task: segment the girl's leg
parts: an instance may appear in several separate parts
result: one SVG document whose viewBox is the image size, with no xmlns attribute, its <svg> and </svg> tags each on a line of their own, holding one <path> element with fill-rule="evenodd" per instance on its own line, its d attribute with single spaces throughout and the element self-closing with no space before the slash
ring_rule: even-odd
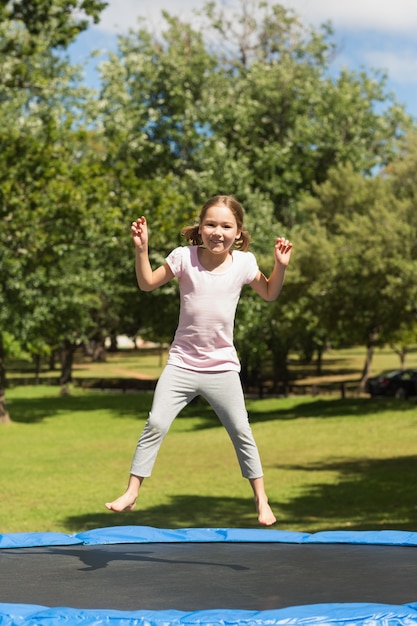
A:
<svg viewBox="0 0 417 626">
<path fill-rule="evenodd" d="M 175 418 L 180 412 L 197 394 L 193 389 L 193 372 L 173 366 L 168 365 L 161 374 L 156 387 L 151 410 L 143 431 L 138 441 L 131 467 L 129 481 L 126 491 L 120 497 L 113 501 L 105 504 L 108 509 L 117 512 L 133 510 L 143 479 L 150 476 L 161 444 Z"/>
<path fill-rule="evenodd" d="M 259 523 L 268 526 L 275 523 L 276 519 L 270 507 L 264 486 L 263 471 L 258 449 L 251 430 L 245 405 L 244 396 L 238 372 L 230 371 L 217 374 L 201 374 L 202 382 L 199 391 L 208 401 L 225 427 L 231 439 L 235 449 L 243 476 L 249 480 L 254 494 Z"/>
</svg>

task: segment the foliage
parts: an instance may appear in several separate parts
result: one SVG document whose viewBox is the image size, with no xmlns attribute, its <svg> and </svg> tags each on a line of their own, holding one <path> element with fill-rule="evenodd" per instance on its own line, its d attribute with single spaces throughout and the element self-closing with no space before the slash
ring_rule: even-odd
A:
<svg viewBox="0 0 417 626">
<path fill-rule="evenodd" d="M 364 178 L 348 166 L 331 171 L 328 180 L 316 189 L 315 197 L 306 198 L 303 207 L 305 215 L 310 215 L 309 232 L 308 237 L 311 245 L 301 249 L 300 268 L 309 282 L 307 304 L 320 321 L 320 329 L 325 330 L 329 341 L 350 345 L 354 343 L 367 344 L 371 347 L 394 341 L 400 327 L 409 328 L 414 325 L 416 313 L 416 297 L 415 284 L 412 278 L 417 269 L 417 257 L 415 253 L 416 228 L 409 219 L 409 202 L 400 199 L 395 195 L 391 179 L 383 177 Z M 319 301 L 313 299 L 316 292 L 321 294 Z M 313 267 L 316 276 L 310 275 Z"/>
<path fill-rule="evenodd" d="M 16 39 L 4 42 L 5 48 L 19 59 L 23 53 L 27 54 L 36 49 L 42 39 L 46 38 L 48 49 L 61 47 L 66 48 L 69 43 L 74 40 L 79 33 L 87 29 L 91 19 L 98 24 L 100 12 L 107 6 L 108 2 L 99 0 L 2 0 L 0 8 L 0 22 L 14 30 L 23 32 L 29 48 L 22 50 Z"/>
<path fill-rule="evenodd" d="M 279 302 L 267 306 L 245 291 L 236 321 L 236 341 L 248 379 L 261 381 L 264 363 L 272 363 L 276 387 L 286 383 L 288 354 L 297 350 L 309 360 L 329 344 L 346 345 L 355 342 L 398 342 L 398 327 L 403 339 L 415 325 L 416 219 L 416 141 L 409 118 L 387 90 L 383 74 L 343 71 L 337 76 L 329 76 L 329 61 L 335 52 L 331 27 L 306 28 L 295 14 L 280 5 L 244 0 L 233 15 L 212 2 L 207 4 L 199 22 L 191 25 L 165 12 L 165 27 L 158 35 L 144 25 L 119 38 L 118 50 L 101 65 L 101 92 L 91 92 L 81 82 L 80 68 L 71 66 L 65 52 L 69 43 L 93 21 L 97 22 L 106 3 L 99 0 L 2 1 L 0 9 L 0 220 L 0 397 L 6 383 L 6 359 L 11 350 L 29 352 L 38 359 L 65 347 L 68 358 L 62 381 L 71 379 L 71 355 L 79 344 L 122 333 L 170 342 L 179 310 L 176 281 L 153 294 L 141 294 L 136 286 L 129 230 L 130 221 L 145 213 L 151 230 L 151 265 L 161 264 L 169 251 L 181 243 L 180 228 L 193 222 L 204 199 L 217 193 L 234 194 L 243 202 L 259 266 L 267 275 L 272 267 L 274 237 L 283 234 L 295 241 L 294 255 Z"/>
<path fill-rule="evenodd" d="M 206 28 L 219 31 L 219 37 L 210 48 L 216 59 L 216 71 L 206 77 L 206 88 L 199 108 L 202 122 L 207 129 L 203 155 L 210 163 L 222 163 L 221 170 L 213 169 L 221 185 L 244 191 L 247 187 L 267 193 L 273 204 L 276 218 L 287 226 L 292 226 L 303 218 L 297 211 L 297 202 L 301 194 L 313 190 L 314 184 L 324 182 L 329 170 L 339 164 L 350 163 L 357 172 L 371 173 L 376 165 L 389 162 L 397 149 L 399 135 L 411 124 L 403 110 L 385 90 L 384 75 L 370 76 L 345 70 L 336 78 L 329 77 L 328 63 L 334 52 L 330 29 L 327 25 L 319 32 L 305 28 L 291 12 L 276 4 L 270 7 L 263 3 L 245 1 L 241 12 L 228 18 L 226 13 L 210 5 L 208 15 L 211 20 Z M 376 113 L 377 105 L 384 102 L 384 113 Z M 229 178 L 229 172 L 238 173 L 237 179 Z"/>
<path fill-rule="evenodd" d="M 82 233 L 94 216 L 87 218 L 88 192 L 80 182 L 91 178 L 92 170 L 86 168 L 88 135 L 82 128 L 81 116 L 86 114 L 84 103 L 90 92 L 77 84 L 77 70 L 55 51 L 64 47 L 81 31 L 87 27 L 89 16 L 97 21 L 99 12 L 106 4 L 95 0 L 80 3 L 64 0 L 38 2 L 4 2 L 0 22 L 2 37 L 0 56 L 3 70 L 0 82 L 0 166 L 0 215 L 2 223 L 0 246 L 0 333 L 9 332 L 23 345 L 39 354 L 39 342 L 55 345 L 75 327 L 78 333 L 83 331 L 83 298 L 73 293 L 69 302 L 69 285 L 84 283 L 84 292 L 91 291 L 91 278 L 87 274 L 85 249 L 88 243 Z M 0 390 L 5 387 L 5 344 L 2 340 Z M 69 320 L 76 309 L 77 319 Z"/>
</svg>

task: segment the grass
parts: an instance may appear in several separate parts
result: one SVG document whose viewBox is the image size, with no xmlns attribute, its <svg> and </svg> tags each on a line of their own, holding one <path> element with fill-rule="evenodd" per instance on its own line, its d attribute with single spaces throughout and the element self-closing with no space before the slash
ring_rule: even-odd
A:
<svg viewBox="0 0 417 626">
<path fill-rule="evenodd" d="M 12 424 L 0 426 L 0 532 L 54 531 L 72 533 L 94 528 L 121 525 L 145 525 L 164 528 L 204 527 L 257 527 L 250 487 L 241 476 L 229 439 L 209 407 L 201 400 L 191 405 L 177 418 L 161 449 L 152 478 L 145 480 L 136 511 L 116 515 L 104 509 L 104 502 L 119 495 L 125 487 L 133 451 L 151 404 L 152 395 L 148 393 L 111 393 L 75 388 L 70 396 L 60 396 L 56 386 L 36 386 L 18 386 L 8 390 L 7 397 Z M 415 486 L 417 455 L 415 440 L 417 409 L 415 402 L 384 399 L 297 396 L 247 401 L 251 422 L 262 457 L 268 494 L 278 520 L 276 528 L 309 532 L 342 529 L 398 529 L 417 530 L 417 496 Z"/>
</svg>

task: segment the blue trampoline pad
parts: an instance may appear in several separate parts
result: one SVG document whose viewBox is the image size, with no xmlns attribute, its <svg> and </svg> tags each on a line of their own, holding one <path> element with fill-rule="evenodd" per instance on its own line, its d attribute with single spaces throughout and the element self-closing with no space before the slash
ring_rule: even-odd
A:
<svg viewBox="0 0 417 626">
<path fill-rule="evenodd" d="M 173 530 L 129 526 L 100 529 L 71 535 L 56 533 L 18 533 L 0 536 L 0 626 L 70 624 L 168 626 L 212 626 L 234 624 L 264 626 L 278 624 L 353 624 L 359 626 L 417 624 L 417 533 L 400 531 L 299 533 L 269 529 L 195 529 Z"/>
</svg>

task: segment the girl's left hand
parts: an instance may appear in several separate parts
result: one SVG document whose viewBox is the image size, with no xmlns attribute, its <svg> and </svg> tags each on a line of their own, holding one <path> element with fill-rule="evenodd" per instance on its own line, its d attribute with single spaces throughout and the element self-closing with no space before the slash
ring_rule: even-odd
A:
<svg viewBox="0 0 417 626">
<path fill-rule="evenodd" d="M 292 248 L 293 247 L 292 243 L 283 237 L 278 237 L 280 238 L 276 238 L 274 251 L 275 257 L 276 262 L 284 266 L 287 266 L 290 260 Z"/>
</svg>

